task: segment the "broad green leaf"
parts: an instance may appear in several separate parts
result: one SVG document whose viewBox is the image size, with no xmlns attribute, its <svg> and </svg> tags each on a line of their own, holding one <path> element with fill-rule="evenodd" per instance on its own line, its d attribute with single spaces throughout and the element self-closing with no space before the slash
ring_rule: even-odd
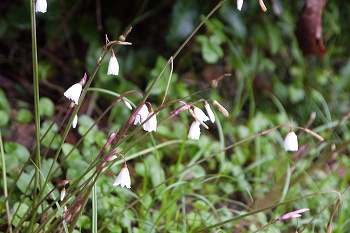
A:
<svg viewBox="0 0 350 233">
<path fill-rule="evenodd" d="M 29 174 L 25 172 L 22 173 L 19 178 L 17 182 L 16 183 L 16 187 L 23 193 L 27 190 L 29 183 L 30 185 L 28 191 L 30 193 L 31 193 L 34 187 L 34 183 L 33 181 L 31 182 L 32 177 L 33 179 L 34 170 L 32 170 L 31 174 Z"/>
<path fill-rule="evenodd" d="M 5 154 L 6 154 L 12 157 L 16 157 L 21 163 L 25 163 L 28 159 L 30 157 L 30 153 L 27 148 L 20 144 L 15 142 L 11 142 L 5 142 L 4 145 Z"/>
<path fill-rule="evenodd" d="M 1 114 L 0 121 L 0 126 L 6 125 L 9 121 L 10 117 L 9 115 L 6 111 L 2 110 L 0 110 L 0 116 Z"/>
<path fill-rule="evenodd" d="M 27 109 L 20 109 L 18 112 L 17 117 L 16 115 L 16 120 L 19 122 L 26 124 L 30 122 L 33 118 L 32 112 Z"/>
<path fill-rule="evenodd" d="M 49 117 L 54 115 L 55 111 L 55 106 L 51 99 L 45 97 L 41 97 L 39 103 L 39 110 L 41 115 L 43 116 L 47 116 Z"/>
<path fill-rule="evenodd" d="M 10 117 L 10 106 L 8 102 L 7 98 L 3 90 L 1 88 L 0 91 L 0 116 L 1 114 L 0 121 L 0 126 L 6 125 L 9 121 Z"/>
<path fill-rule="evenodd" d="M 68 153 L 70 153 L 70 157 L 74 158 L 79 157 L 81 156 L 79 152 L 76 148 L 71 152 L 71 151 L 73 147 L 73 145 L 68 143 L 64 143 L 62 146 L 62 151 L 65 157 L 66 155 L 67 157 Z"/>
<path fill-rule="evenodd" d="M 13 222 L 12 222 L 15 227 L 17 227 L 22 218 L 26 215 L 25 214 L 29 208 L 26 204 L 19 202 L 18 202 L 14 204 L 13 209 L 15 210 L 14 213 L 11 213 L 11 217 Z M 18 210 L 16 213 L 17 208 Z M 13 214 L 17 213 L 16 214 L 16 215 Z"/>
</svg>

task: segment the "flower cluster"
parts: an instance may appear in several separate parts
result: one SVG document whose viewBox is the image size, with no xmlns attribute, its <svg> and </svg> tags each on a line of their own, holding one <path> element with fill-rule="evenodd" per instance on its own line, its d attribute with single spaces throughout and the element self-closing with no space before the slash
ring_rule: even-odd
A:
<svg viewBox="0 0 350 233">
<path fill-rule="evenodd" d="M 204 102 L 204 106 L 208 116 L 199 108 L 191 103 L 186 103 L 170 113 L 173 115 L 176 115 L 185 110 L 188 110 L 191 115 L 195 119 L 191 125 L 189 130 L 188 137 L 190 139 L 199 140 L 200 134 L 201 133 L 200 129 L 200 125 L 201 125 L 207 129 L 209 129 L 209 128 L 205 123 L 205 122 L 210 120 L 213 124 L 215 121 L 215 115 L 210 106 L 207 100 L 200 100 L 197 102 Z M 222 114 L 226 117 L 230 116 L 229 115 L 228 111 L 221 105 L 215 100 L 211 100 L 212 104 L 217 107 Z"/>
</svg>

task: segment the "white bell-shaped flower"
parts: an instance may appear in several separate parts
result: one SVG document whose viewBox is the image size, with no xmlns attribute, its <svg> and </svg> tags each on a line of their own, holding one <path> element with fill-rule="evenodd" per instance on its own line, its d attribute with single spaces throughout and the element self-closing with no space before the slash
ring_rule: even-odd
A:
<svg viewBox="0 0 350 233">
<path fill-rule="evenodd" d="M 143 104 L 135 118 L 134 123 L 134 125 L 140 124 L 145 120 L 147 119 L 149 112 L 147 107 L 146 104 Z"/>
<path fill-rule="evenodd" d="M 109 61 L 108 69 L 107 74 L 108 75 L 118 75 L 119 73 L 119 64 L 116 57 L 114 53 L 112 53 L 112 55 Z"/>
<path fill-rule="evenodd" d="M 72 127 L 75 128 L 76 128 L 78 120 L 78 116 L 76 115 L 75 115 L 72 123 Z"/>
<path fill-rule="evenodd" d="M 199 108 L 195 106 L 193 106 L 193 111 L 198 121 L 200 121 L 204 122 L 209 120 L 208 116 L 206 116 L 204 112 Z"/>
<path fill-rule="evenodd" d="M 199 140 L 200 134 L 200 123 L 197 121 L 195 121 L 191 124 L 190 129 L 188 134 L 188 138 L 190 139 Z"/>
<path fill-rule="evenodd" d="M 124 166 L 118 176 L 113 184 L 113 186 L 117 186 L 120 185 L 121 187 L 125 187 L 130 189 L 131 187 L 131 182 L 129 170 L 128 171 L 127 165 L 124 165 Z"/>
<path fill-rule="evenodd" d="M 241 11 L 243 4 L 243 0 L 237 0 L 237 8 L 240 12 Z"/>
<path fill-rule="evenodd" d="M 143 128 L 144 130 L 149 132 L 156 131 L 157 126 L 157 122 L 156 115 L 155 113 L 144 125 L 143 123 Z M 148 117 L 152 115 L 154 113 L 151 109 L 151 112 L 149 112 Z"/>
<path fill-rule="evenodd" d="M 284 141 L 284 147 L 286 151 L 298 151 L 298 142 L 297 135 L 292 131 L 290 131 L 287 135 Z"/>
<path fill-rule="evenodd" d="M 35 12 L 37 12 L 46 13 L 47 9 L 47 1 L 45 0 L 36 0 L 35 8 Z"/>
<path fill-rule="evenodd" d="M 76 83 L 64 92 L 64 96 L 70 100 L 76 105 L 78 105 L 79 100 L 82 90 L 82 84 L 78 83 Z"/>
<path fill-rule="evenodd" d="M 304 209 L 300 209 L 292 212 L 289 212 L 283 215 L 276 220 L 286 220 L 292 218 L 297 218 L 301 217 L 301 215 L 300 213 L 302 213 L 310 210 L 307 208 L 302 208 Z"/>
</svg>

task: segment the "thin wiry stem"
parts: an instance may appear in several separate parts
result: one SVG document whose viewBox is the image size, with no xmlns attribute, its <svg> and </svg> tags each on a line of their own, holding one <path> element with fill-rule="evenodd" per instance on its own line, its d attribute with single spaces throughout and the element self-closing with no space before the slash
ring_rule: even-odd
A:
<svg viewBox="0 0 350 233">
<path fill-rule="evenodd" d="M 40 200 L 41 194 L 36 192 L 41 189 L 41 178 L 39 174 L 39 170 L 41 169 L 40 148 L 40 123 L 39 100 L 39 89 L 38 66 L 37 50 L 36 27 L 36 23 L 35 10 L 34 1 L 30 1 L 31 19 L 31 28 L 32 50 L 32 58 L 33 78 L 34 100 L 34 105 L 35 127 L 35 133 L 36 131 L 35 138 L 36 144 L 35 157 L 35 161 L 37 165 L 38 169 L 35 169 L 34 191 L 33 192 L 33 206 Z M 39 209 L 33 209 L 32 217 L 28 229 L 33 232 L 35 222 L 34 222 L 36 214 Z"/>
<path fill-rule="evenodd" d="M 5 156 L 3 144 L 1 132 L 1 128 L 0 131 L 0 150 L 2 161 L 2 172 L 3 178 L 4 196 L 6 208 L 7 219 L 9 230 L 10 233 L 12 233 L 11 217 L 10 212 L 9 203 L 7 198 L 8 196 L 7 184 L 6 167 Z"/>
</svg>

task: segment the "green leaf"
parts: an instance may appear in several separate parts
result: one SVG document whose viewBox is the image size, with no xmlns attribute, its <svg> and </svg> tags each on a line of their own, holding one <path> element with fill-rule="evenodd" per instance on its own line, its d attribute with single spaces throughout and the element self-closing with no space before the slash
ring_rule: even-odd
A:
<svg viewBox="0 0 350 233">
<path fill-rule="evenodd" d="M 80 216 L 78 220 L 77 225 L 80 228 L 82 228 L 86 230 L 90 229 L 91 225 L 91 223 L 90 218 L 85 215 L 81 215 L 83 216 Z"/>
<path fill-rule="evenodd" d="M 18 209 L 18 211 L 16 211 L 13 213 L 11 213 L 11 219 L 14 221 L 12 222 L 15 227 L 17 227 L 22 218 L 24 217 L 29 207 L 25 204 L 21 202 L 18 202 L 14 204 L 13 209 L 16 210 Z M 17 213 L 16 214 L 16 215 L 13 214 Z"/>
<path fill-rule="evenodd" d="M 108 138 L 106 134 L 105 133 L 101 131 L 97 131 L 94 136 L 95 141 L 98 146 L 102 148 L 105 144 L 106 143 Z"/>
<path fill-rule="evenodd" d="M 9 121 L 10 117 L 10 106 L 8 102 L 7 98 L 3 90 L 1 88 L 0 91 L 0 116 L 1 114 L 0 121 L 0 126 L 6 125 Z"/>
<path fill-rule="evenodd" d="M 53 163 L 53 158 L 49 158 L 44 160 L 43 160 L 41 168 L 42 175 L 46 178 L 48 177 L 49 170 L 52 165 L 53 164 L 53 171 L 55 171 L 59 166 L 59 165 L 56 161 L 54 164 Z M 58 177 L 60 176 L 62 172 L 61 173 L 61 169 L 58 169 L 58 170 L 54 175 L 53 177 Z"/>
<path fill-rule="evenodd" d="M 47 116 L 49 117 L 54 115 L 55 111 L 55 106 L 51 99 L 45 97 L 41 97 L 39 101 L 39 110 L 41 115 L 43 116 Z"/>
<path fill-rule="evenodd" d="M 25 172 L 23 172 L 16 183 L 16 187 L 24 194 L 27 189 L 29 184 L 30 184 L 29 188 L 27 192 L 31 193 L 33 190 L 34 186 L 34 182 L 31 182 L 32 177 L 33 179 L 34 170 L 32 170 L 31 174 L 29 174 Z"/>
<path fill-rule="evenodd" d="M 6 155 L 5 160 L 7 172 L 8 174 L 9 172 L 10 176 L 14 178 L 18 176 L 19 164 L 19 160 L 18 158 L 11 155 Z"/>
<path fill-rule="evenodd" d="M 304 92 L 303 88 L 298 88 L 294 86 L 289 86 L 288 89 L 289 97 L 292 103 L 296 103 L 301 101 L 304 100 L 305 94 L 305 90 Z"/>
<path fill-rule="evenodd" d="M 16 157 L 21 163 L 25 163 L 29 158 L 30 157 L 30 153 L 28 149 L 24 146 L 18 143 L 14 142 L 5 142 L 4 144 L 4 148 L 5 154 L 9 155 L 12 157 Z"/>
<path fill-rule="evenodd" d="M 87 135 L 86 133 L 94 123 L 94 120 L 90 117 L 86 115 L 81 115 L 83 116 L 79 116 L 79 124 L 78 131 L 81 136 L 85 135 L 84 137 L 84 141 L 88 143 L 94 143 L 95 141 L 95 133 L 96 133 L 98 129 L 97 125 L 94 125 Z"/>
<path fill-rule="evenodd" d="M 201 35 L 197 37 L 197 41 L 201 44 L 201 53 L 203 58 L 207 63 L 212 64 L 217 63 L 219 59 L 223 57 L 224 53 L 220 45 L 222 41 L 220 37 L 214 34 L 209 37 L 209 38 L 203 35 Z"/>
<path fill-rule="evenodd" d="M 74 158 L 81 157 L 81 156 L 77 148 L 75 148 L 71 153 L 71 151 L 73 147 L 73 145 L 68 143 L 64 143 L 62 146 L 62 151 L 64 155 L 65 156 L 66 156 L 70 153 L 69 157 L 70 159 Z"/>
<path fill-rule="evenodd" d="M 6 125 L 9 121 L 10 117 L 9 115 L 6 111 L 2 110 L 0 110 L 0 116 L 1 114 L 0 121 L 0 126 Z"/>
<path fill-rule="evenodd" d="M 163 169 L 158 162 L 155 155 L 150 155 L 145 159 L 145 163 L 147 171 L 147 173 L 149 176 L 151 180 L 153 187 L 157 186 L 158 185 L 165 180 L 165 173 Z M 160 193 L 162 189 L 158 188 L 156 193 Z"/>
<path fill-rule="evenodd" d="M 202 51 L 201 49 L 202 56 L 206 63 L 213 64 L 217 63 L 220 58 L 220 56 L 218 53 L 218 51 L 219 53 L 221 48 L 217 45 L 208 43 L 204 43 L 202 46 Z"/>
<path fill-rule="evenodd" d="M 57 149 L 60 144 L 62 137 L 61 135 L 57 133 L 58 127 L 56 123 L 55 122 L 49 131 L 46 135 L 45 134 L 46 132 L 49 128 L 52 123 L 52 121 L 44 121 L 40 130 L 40 134 L 42 138 L 44 135 L 46 136 L 42 139 L 42 144 L 47 147 L 49 147 L 53 149 Z M 54 141 L 51 143 L 52 139 Z"/>
<path fill-rule="evenodd" d="M 25 124 L 29 123 L 33 119 L 33 115 L 32 115 L 31 111 L 30 111 L 27 109 L 20 109 L 18 112 L 16 119 L 17 121 Z"/>
</svg>

